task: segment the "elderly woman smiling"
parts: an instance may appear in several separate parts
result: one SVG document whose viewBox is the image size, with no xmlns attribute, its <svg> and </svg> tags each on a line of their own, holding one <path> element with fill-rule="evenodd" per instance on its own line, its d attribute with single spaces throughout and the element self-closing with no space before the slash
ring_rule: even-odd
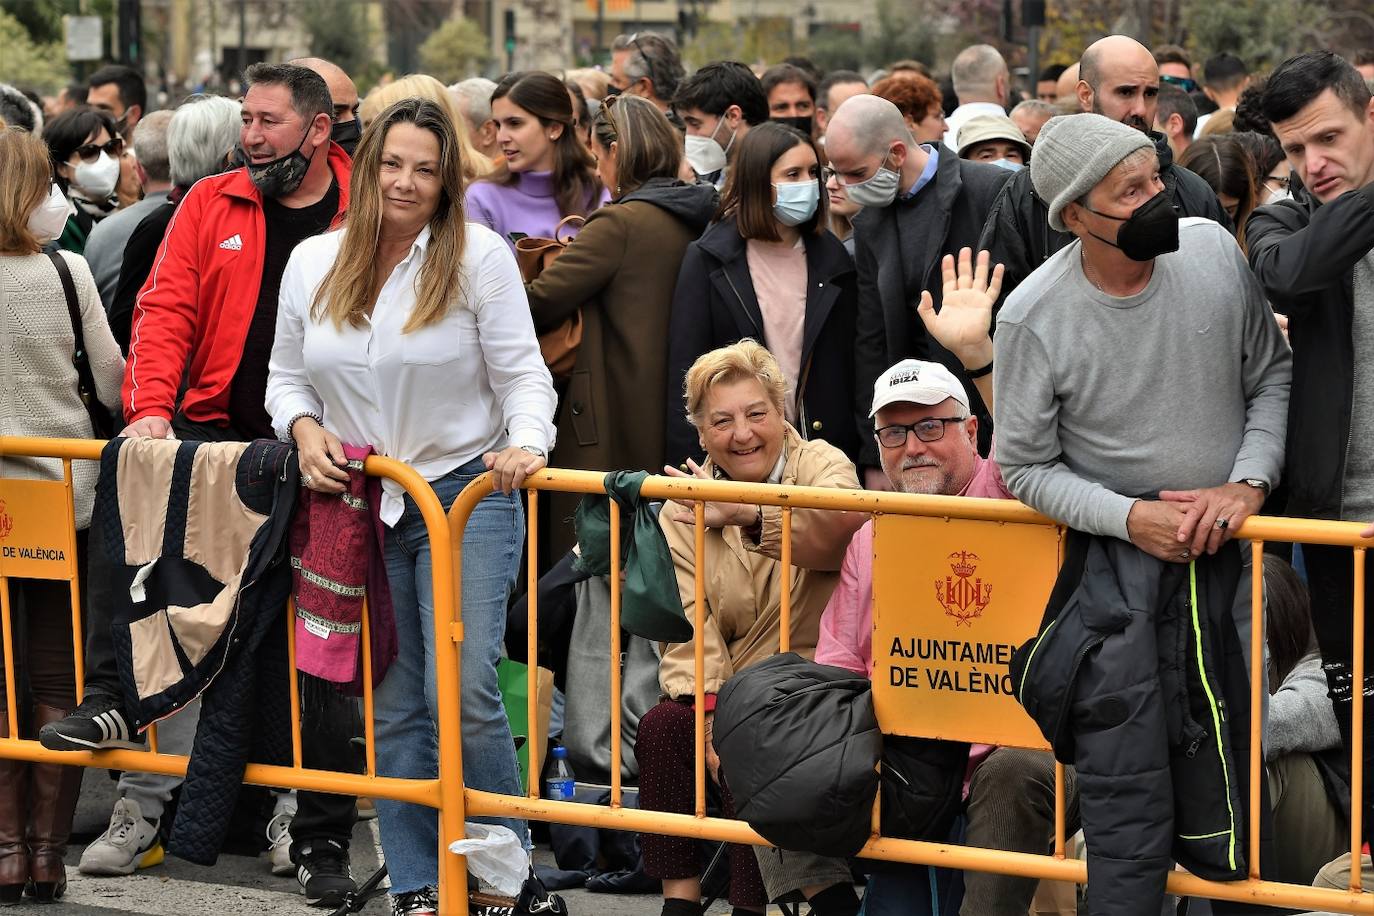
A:
<svg viewBox="0 0 1374 916">
<path fill-rule="evenodd" d="M 707 503 L 705 557 L 696 557 L 691 503 L 667 505 L 659 518 L 674 559 L 679 591 L 689 620 L 695 615 L 694 569 L 702 562 L 706 584 L 704 639 L 708 766 L 714 776 L 719 764 L 709 741 L 716 692 L 735 673 L 780 651 L 782 514 L 778 507 Z M 822 440 L 804 440 L 783 418 L 786 378 L 773 356 L 755 341 L 747 339 L 702 355 L 686 373 L 687 414 L 697 430 L 708 460 L 701 467 L 689 461 L 692 476 L 753 482 L 857 489 L 856 471 L 843 453 Z M 686 643 L 666 647 L 659 671 L 664 700 L 642 718 L 635 753 L 641 768 L 641 808 L 690 814 L 693 802 L 694 646 Z M 782 859 L 776 850 L 742 847 L 731 847 L 731 901 L 737 908 L 762 910 L 765 903 L 801 889 L 819 916 L 852 914 L 858 909 L 846 862 L 791 851 Z M 791 519 L 793 563 L 789 649 L 808 657 L 814 653 L 821 615 L 838 580 L 838 572 L 849 538 L 865 519 L 861 514 L 795 509 Z M 700 863 L 692 840 L 641 834 L 646 874 L 664 880 L 664 914 L 700 914 Z M 727 789 L 720 788 L 727 813 L 734 810 Z M 670 466 L 664 470 L 672 476 L 689 476 Z"/>
</svg>

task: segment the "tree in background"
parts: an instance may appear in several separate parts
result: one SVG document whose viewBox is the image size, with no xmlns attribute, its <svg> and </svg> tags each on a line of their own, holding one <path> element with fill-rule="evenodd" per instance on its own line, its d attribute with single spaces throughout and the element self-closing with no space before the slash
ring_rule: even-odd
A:
<svg viewBox="0 0 1374 916">
<path fill-rule="evenodd" d="M 464 17 L 456 17 L 447 21 L 432 33 L 419 47 L 419 56 L 422 70 L 446 84 L 451 84 L 479 73 L 490 58 L 490 50 L 487 38 L 475 22 Z"/>
<path fill-rule="evenodd" d="M 43 93 L 54 93 L 71 81 L 71 74 L 61 42 L 35 42 L 20 19 L 0 8 L 0 48 L 4 49 L 0 56 L 0 82 L 9 83 L 17 87 Z"/>
<path fill-rule="evenodd" d="M 362 0 L 296 0 L 295 14 L 302 28 L 310 37 L 310 55 L 332 61 L 356 79 L 374 65 L 374 52 L 380 36 L 375 33 Z"/>
</svg>

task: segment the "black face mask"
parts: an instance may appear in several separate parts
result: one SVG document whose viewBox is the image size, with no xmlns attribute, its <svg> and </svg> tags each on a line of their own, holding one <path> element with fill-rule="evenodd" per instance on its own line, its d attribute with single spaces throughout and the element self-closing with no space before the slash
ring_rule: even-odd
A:
<svg viewBox="0 0 1374 916">
<path fill-rule="evenodd" d="M 1140 262 L 1148 262 L 1164 254 L 1179 250 L 1179 212 L 1167 191 L 1161 191 L 1145 203 L 1136 208 L 1129 217 L 1123 218 L 1104 213 L 1084 207 L 1094 214 L 1123 223 L 1114 242 L 1090 232 L 1098 240 L 1118 248 L 1130 259 Z"/>
<path fill-rule="evenodd" d="M 331 139 L 340 146 L 349 154 L 350 158 L 354 156 L 361 134 L 360 123 L 356 117 L 346 122 L 335 122 L 331 129 Z"/>
<path fill-rule="evenodd" d="M 807 136 L 812 136 L 813 124 L 813 118 L 810 116 L 796 116 L 792 117 L 774 117 L 769 120 L 795 128 Z"/>
<path fill-rule="evenodd" d="M 264 163 L 254 164 L 245 150 L 239 149 L 239 159 L 246 165 L 250 179 L 264 197 L 276 199 L 291 194 L 300 186 L 310 166 L 310 159 L 300 151 L 310 133 L 308 127 L 297 148 L 290 153 Z"/>
</svg>

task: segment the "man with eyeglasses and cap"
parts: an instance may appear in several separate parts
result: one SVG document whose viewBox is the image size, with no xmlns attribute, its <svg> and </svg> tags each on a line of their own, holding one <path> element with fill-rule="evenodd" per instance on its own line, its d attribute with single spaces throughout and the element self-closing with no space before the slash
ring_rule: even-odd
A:
<svg viewBox="0 0 1374 916">
<path fill-rule="evenodd" d="M 618 36 L 613 43 L 610 94 L 615 95 L 623 93 L 638 95 L 651 101 L 665 114 L 670 111 L 672 101 L 685 74 L 677 46 L 671 38 L 654 32 L 640 32 L 626 36 Z"/>
<path fill-rule="evenodd" d="M 1229 772 L 1226 760 L 1245 761 L 1250 713 L 1248 698 L 1249 590 L 1233 532 L 1259 509 L 1282 469 L 1292 359 L 1263 292 L 1227 230 L 1209 219 L 1181 219 L 1162 181 L 1156 147 L 1145 134 L 1114 119 L 1087 113 L 1052 119 L 1041 132 L 1028 170 L 1054 229 L 1075 237 L 1012 292 L 998 315 L 995 342 L 997 459 L 1009 488 L 1021 501 L 1069 528 L 1064 567 L 1034 657 L 1056 659 L 1021 673 L 1017 697 L 1032 714 L 1054 703 L 1039 686 L 1061 691 L 1075 713 L 1054 740 L 1063 760 L 1075 764 L 1088 851 L 1088 912 L 1093 916 L 1158 914 L 1175 855 L 1196 874 L 1202 861 L 1216 881 L 1243 877 L 1214 863 L 1244 859 L 1240 837 L 1256 828 L 1265 843 L 1267 826 L 1228 821 L 1226 803 L 1246 798 L 1245 775 Z M 1226 725 L 1207 728 L 1214 741 L 1201 752 L 1170 744 L 1168 686 L 1182 632 L 1208 650 L 1203 684 L 1226 690 Z M 1205 842 L 1185 790 L 1207 785 L 1202 807 L 1221 840 L 1220 847 Z M 1068 652 L 1087 626 L 1100 627 L 1099 649 L 1068 666 L 1056 643 Z M 1177 594 L 1192 611 L 1192 626 L 1180 630 Z"/>
<path fill-rule="evenodd" d="M 854 220 L 855 253 L 859 287 L 855 352 L 857 378 L 855 416 L 864 445 L 859 462 L 865 487 L 887 490 L 891 484 L 881 470 L 878 449 L 868 430 L 868 391 L 884 369 L 907 357 L 940 362 L 970 389 L 984 367 L 964 368 L 956 357 L 929 336 L 912 307 L 937 274 L 942 257 L 974 246 L 997 193 L 1013 173 L 992 165 L 964 160 L 940 144 L 917 145 L 899 109 L 892 102 L 866 93 L 846 100 L 832 116 L 826 133 L 830 170 L 852 202 L 864 208 Z M 975 392 L 969 407 L 979 419 L 980 451 L 986 452 L 991 426 L 990 412 Z M 939 308 L 943 292 L 933 290 L 935 308 Z"/>
<path fill-rule="evenodd" d="M 871 425 L 884 472 L 896 492 L 1013 500 L 996 463 L 977 454 L 977 419 L 971 415 L 966 387 L 941 363 L 907 359 L 891 367 L 878 378 L 872 390 Z M 1045 855 L 1054 845 L 1055 761 L 1048 752 L 974 745 L 969 755 L 972 768 L 965 807 L 965 841 L 968 845 Z M 927 292 L 917 311 L 930 334 L 969 368 L 991 363 L 993 347 L 989 334 L 1002 271 L 989 269 L 986 252 L 974 261 L 966 248 L 958 258 L 943 258 L 943 303 L 938 315 Z M 839 580 L 822 617 L 815 661 L 873 676 L 873 525 L 871 521 L 856 532 L 844 557 Z M 926 902 L 949 893 L 948 872 L 912 866 L 883 870 L 871 876 L 864 902 L 866 916 L 891 916 L 929 913 Z M 966 871 L 961 912 L 967 916 L 1022 916 L 1029 912 L 1039 881 L 1021 877 Z M 1077 830 L 1077 792 L 1072 769 L 1065 773 L 1067 831 Z M 993 405 L 993 374 L 974 380 L 984 403 Z"/>
</svg>

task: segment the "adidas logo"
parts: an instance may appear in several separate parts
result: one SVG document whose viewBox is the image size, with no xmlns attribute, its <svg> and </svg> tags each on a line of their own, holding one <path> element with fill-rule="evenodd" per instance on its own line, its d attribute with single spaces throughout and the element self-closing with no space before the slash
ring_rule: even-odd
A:
<svg viewBox="0 0 1374 916">
<path fill-rule="evenodd" d="M 243 243 L 240 234 L 236 234 L 231 237 L 221 242 L 218 247 L 223 250 L 238 251 L 243 249 Z"/>
</svg>

